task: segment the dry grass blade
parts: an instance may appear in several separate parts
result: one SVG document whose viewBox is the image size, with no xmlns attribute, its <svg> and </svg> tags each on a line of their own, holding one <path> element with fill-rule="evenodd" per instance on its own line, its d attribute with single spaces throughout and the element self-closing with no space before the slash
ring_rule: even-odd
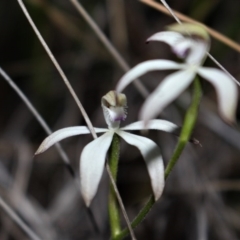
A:
<svg viewBox="0 0 240 240">
<path fill-rule="evenodd" d="M 197 226 L 198 236 L 197 240 L 206 240 L 208 239 L 207 235 L 208 229 L 207 221 L 206 210 L 204 209 L 204 205 L 200 205 L 196 210 L 196 212 Z"/>
<path fill-rule="evenodd" d="M 69 91 L 74 99 L 82 114 L 90 131 L 94 137 L 95 138 L 97 138 L 97 136 L 95 132 L 92 124 L 86 112 L 76 94 L 69 81 L 58 63 L 48 46 L 43 38 L 40 33 L 30 16 L 25 6 L 22 1 L 23 0 L 17 0 L 21 8 L 24 13 L 30 24 L 37 36 L 39 40 L 43 46 L 51 60 L 61 76 Z"/>
<path fill-rule="evenodd" d="M 28 99 L 25 95 L 14 82 L 2 68 L 0 66 L 0 74 L 8 83 L 14 90 L 19 96 L 26 105 L 31 112 L 35 117 L 39 123 L 43 128 L 48 135 L 49 135 L 53 132 L 51 130 L 45 121 L 41 116 L 33 105 Z M 59 143 L 58 142 L 55 146 L 61 157 L 64 162 L 72 175 L 73 175 L 73 170 L 71 166 L 70 167 L 70 162 L 68 157 L 64 151 Z"/>
<path fill-rule="evenodd" d="M 2 198 L 0 196 L 0 204 L 1 206 L 4 210 L 11 218 L 14 222 L 16 222 L 27 235 L 33 240 L 41 240 L 41 238 L 34 233 L 18 216 Z"/>
<path fill-rule="evenodd" d="M 109 32 L 110 38 L 115 47 L 121 52 L 126 52 L 128 39 L 127 29 L 127 25 L 125 9 L 125 2 L 120 0 L 107 0 L 107 5 L 106 3 L 108 12 Z"/>
</svg>

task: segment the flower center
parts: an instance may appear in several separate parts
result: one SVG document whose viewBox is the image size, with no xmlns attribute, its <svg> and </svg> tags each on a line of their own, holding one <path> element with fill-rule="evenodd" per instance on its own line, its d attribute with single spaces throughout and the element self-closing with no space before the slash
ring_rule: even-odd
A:
<svg viewBox="0 0 240 240">
<path fill-rule="evenodd" d="M 118 93 L 115 91 L 111 91 L 102 97 L 102 106 L 105 120 L 109 128 L 113 128 L 114 129 L 119 128 L 120 123 L 125 120 L 127 116 L 126 107 L 127 102 L 125 94 Z"/>
</svg>

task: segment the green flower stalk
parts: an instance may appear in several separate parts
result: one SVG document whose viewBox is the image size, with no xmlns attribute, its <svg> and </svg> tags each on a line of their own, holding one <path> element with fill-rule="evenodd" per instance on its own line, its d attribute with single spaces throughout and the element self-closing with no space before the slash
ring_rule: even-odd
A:
<svg viewBox="0 0 240 240">
<path fill-rule="evenodd" d="M 109 206 L 108 204 L 109 212 L 109 218 L 111 230 L 112 239 L 113 239 L 121 232 L 120 219 L 118 204 L 117 203 L 114 189 L 112 185 L 112 183 L 110 187 L 109 198 Z M 111 145 L 109 151 L 109 166 L 113 177 L 115 182 L 116 182 L 117 178 L 118 164 L 119 160 L 120 144 L 120 139 L 117 134 L 114 134 Z"/>
</svg>

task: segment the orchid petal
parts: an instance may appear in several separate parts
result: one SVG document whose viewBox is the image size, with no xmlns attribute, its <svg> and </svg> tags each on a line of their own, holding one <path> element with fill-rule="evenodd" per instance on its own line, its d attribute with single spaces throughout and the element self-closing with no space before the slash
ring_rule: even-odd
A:
<svg viewBox="0 0 240 240">
<path fill-rule="evenodd" d="M 238 98 L 238 92 L 236 84 L 235 84 L 229 76 L 219 69 L 202 67 L 203 68 L 199 68 L 198 72 L 200 76 L 204 78 L 213 84 L 214 88 L 216 89 L 218 100 L 220 113 L 225 120 L 231 123 L 235 121 L 235 117 Z"/>
<path fill-rule="evenodd" d="M 150 178 L 155 200 L 159 199 L 163 191 L 164 187 L 164 168 L 163 161 L 161 155 L 160 150 L 156 143 L 149 139 L 144 137 L 125 132 L 120 130 L 116 132 L 119 136 L 123 138 L 126 142 L 138 148 L 140 151 L 142 155 L 147 166 L 147 168 Z"/>
<path fill-rule="evenodd" d="M 112 141 L 113 136 L 114 132 L 112 131 L 108 131 L 100 137 L 89 143 L 83 150 L 80 159 L 80 172 L 81 190 L 83 198 L 87 206 L 89 206 L 97 191 L 98 186 L 103 172 L 105 161 L 106 155 Z"/>
<path fill-rule="evenodd" d="M 205 59 L 208 49 L 209 51 L 210 44 L 209 42 L 202 40 L 196 40 L 190 39 L 187 41 L 191 41 L 192 46 L 191 47 L 188 55 L 185 60 L 185 62 L 191 65 L 197 64 L 195 65 L 201 65 L 201 64 Z"/>
<path fill-rule="evenodd" d="M 178 57 L 183 58 L 184 58 L 192 46 L 192 39 L 184 37 L 182 34 L 174 32 L 168 31 L 163 31 L 165 32 L 160 32 L 155 34 L 148 39 L 147 38 L 147 42 L 150 41 L 160 41 L 170 45 L 170 46 L 172 50 Z"/>
<path fill-rule="evenodd" d="M 173 52 L 179 57 L 181 58 L 185 58 L 189 53 L 191 50 L 191 48 L 193 45 L 192 39 L 191 39 L 186 38 L 181 41 L 177 43 L 172 48 Z"/>
<path fill-rule="evenodd" d="M 175 124 L 171 122 L 165 120 L 153 119 L 155 120 L 150 120 L 147 125 L 142 121 L 135 122 L 126 126 L 120 129 L 123 130 L 150 130 L 148 129 L 154 130 L 158 130 L 168 132 L 172 132 L 178 128 L 179 127 Z"/>
<path fill-rule="evenodd" d="M 173 47 L 180 41 L 185 39 L 182 34 L 176 32 L 170 31 L 164 31 L 156 33 L 147 39 L 147 42 L 152 41 L 160 41 L 166 43 L 172 47 Z"/>
<path fill-rule="evenodd" d="M 182 64 L 177 63 L 173 61 L 167 60 L 148 60 L 150 61 L 146 61 L 137 65 L 130 70 L 120 79 L 116 88 L 117 91 L 120 92 L 128 85 L 134 80 L 141 76 L 142 75 L 150 71 L 161 70 L 168 70 L 177 69 L 181 68 Z"/>
<path fill-rule="evenodd" d="M 58 142 L 66 138 L 73 136 L 84 134 L 89 134 L 90 132 L 88 128 L 84 126 L 78 126 L 74 127 L 69 127 L 58 130 L 53 133 L 46 138 L 41 144 L 35 154 L 39 154 L 45 151 L 53 145 Z M 98 133 L 105 132 L 108 130 L 106 129 L 98 128 L 94 128 L 94 130 Z"/>
<path fill-rule="evenodd" d="M 191 38 L 183 36 L 182 34 L 175 32 L 168 31 L 164 31 L 155 34 L 146 40 L 149 41 L 160 41 L 166 43 L 171 46 L 171 47 L 173 51 L 178 57 L 183 58 L 184 58 L 188 51 L 189 49 L 189 53 L 186 59 L 186 62 L 190 64 L 200 64 L 201 62 L 204 58 L 209 48 L 209 43 L 208 39 L 200 40 L 195 40 Z"/>
<path fill-rule="evenodd" d="M 183 92 L 190 84 L 194 77 L 196 73 L 194 71 L 188 70 L 182 70 L 184 71 L 179 71 L 174 73 L 167 76 L 163 81 L 156 89 L 147 99 L 144 103 L 142 108 L 140 112 L 140 119 L 143 119 L 145 122 L 158 115 L 163 109 Z"/>
</svg>

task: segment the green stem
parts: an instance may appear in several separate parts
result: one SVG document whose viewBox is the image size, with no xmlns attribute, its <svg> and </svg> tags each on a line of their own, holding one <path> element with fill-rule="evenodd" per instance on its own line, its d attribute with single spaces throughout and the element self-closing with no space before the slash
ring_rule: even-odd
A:
<svg viewBox="0 0 240 240">
<path fill-rule="evenodd" d="M 189 140 L 192 133 L 193 128 L 194 128 L 198 113 L 198 108 L 200 103 L 201 97 L 201 86 L 199 80 L 196 78 L 194 82 L 194 92 L 192 102 L 187 111 L 184 120 L 183 125 L 179 139 L 177 145 L 171 158 L 165 170 L 165 178 L 166 180 L 175 165 L 182 152 Z M 134 228 L 138 226 L 144 219 L 155 203 L 154 196 L 151 196 L 148 201 L 139 213 L 132 222 L 131 224 L 132 228 Z M 123 229 L 115 238 L 115 240 L 120 240 L 127 236 L 129 234 L 129 230 L 127 229 Z"/>
<path fill-rule="evenodd" d="M 112 184 L 111 184 L 110 188 L 109 199 L 109 203 L 108 207 L 109 211 L 109 216 L 111 231 L 112 239 L 116 239 L 115 238 L 121 231 L 120 221 L 118 205 L 117 204 L 116 197 Z M 117 177 L 118 163 L 119 160 L 120 142 L 118 135 L 114 134 L 112 142 L 109 151 L 109 166 L 113 177 L 115 182 L 116 182 Z"/>
<path fill-rule="evenodd" d="M 201 98 L 201 87 L 199 79 L 196 78 L 194 82 L 194 92 L 192 102 L 187 111 L 185 116 L 183 125 L 178 142 L 173 155 L 168 164 L 165 170 L 165 179 L 167 178 L 175 165 L 182 152 L 189 140 L 191 136 L 193 129 L 194 128 L 198 113 L 198 109 Z"/>
</svg>

